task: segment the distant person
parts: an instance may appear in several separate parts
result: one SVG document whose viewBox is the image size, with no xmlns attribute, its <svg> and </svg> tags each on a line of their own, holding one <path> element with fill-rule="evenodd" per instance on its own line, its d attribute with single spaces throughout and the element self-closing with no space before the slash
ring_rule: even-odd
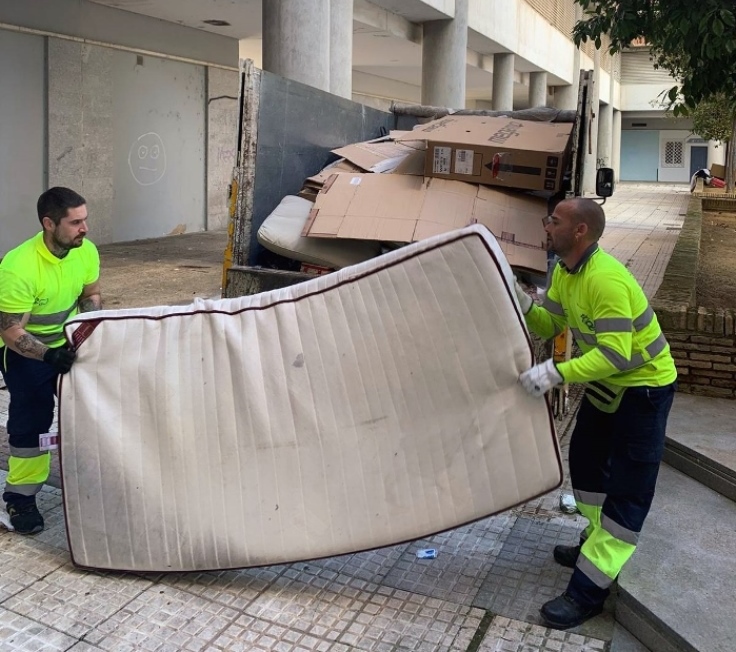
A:
<svg viewBox="0 0 736 652">
<path fill-rule="evenodd" d="M 695 190 L 698 178 L 702 178 L 705 185 L 710 185 L 713 178 L 708 168 L 703 168 L 696 171 L 692 176 L 690 182 L 690 191 L 691 193 Z"/>
<path fill-rule="evenodd" d="M 597 246 L 606 222 L 602 207 L 590 199 L 576 198 L 560 202 L 545 221 L 550 247 L 559 257 L 543 305 L 536 305 L 517 283 L 515 289 L 529 329 L 544 338 L 551 338 L 569 326 L 582 355 L 557 365 L 550 359 L 522 373 L 519 381 L 530 394 L 541 399 L 548 390 L 562 383 L 584 383 L 586 388 L 570 443 L 569 458 L 570 475 L 577 507 L 589 522 L 578 546 L 555 546 L 554 558 L 560 565 L 575 568 L 565 593 L 541 606 L 541 616 L 549 626 L 560 629 L 571 628 L 600 613 L 612 584 L 635 549 L 640 532 L 651 505 L 664 446 L 666 424 L 676 388 L 677 371 L 668 344 L 643 291 L 626 267 Z"/>
<path fill-rule="evenodd" d="M 43 530 L 44 521 L 36 506 L 36 495 L 48 479 L 50 467 L 50 453 L 39 449 L 39 436 L 48 433 L 53 421 L 54 401 L 58 376 L 69 371 L 77 355 L 67 346 L 63 332 L 64 323 L 76 313 L 101 309 L 99 282 L 99 255 L 93 243 L 86 239 L 88 214 L 85 199 L 69 188 L 54 187 L 41 194 L 36 205 L 42 231 L 9 252 L 0 263 L 0 369 L 10 395 L 7 429 L 10 449 L 9 468 L 3 497 L 12 526 L 20 534 L 34 534 Z"/>
</svg>

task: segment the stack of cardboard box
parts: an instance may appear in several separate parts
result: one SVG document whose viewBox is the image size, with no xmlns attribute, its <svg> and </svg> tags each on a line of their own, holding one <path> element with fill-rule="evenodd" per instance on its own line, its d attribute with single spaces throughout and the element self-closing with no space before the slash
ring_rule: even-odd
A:
<svg viewBox="0 0 736 652">
<path fill-rule="evenodd" d="M 547 215 L 548 198 L 561 190 L 569 162 L 572 124 L 524 121 L 507 117 L 449 116 L 424 124 L 409 132 L 393 132 L 386 138 L 346 146 L 332 151 L 341 159 L 306 181 L 300 195 L 315 202 L 301 232 L 307 238 L 370 240 L 385 243 L 408 243 L 474 223 L 484 224 L 494 233 L 512 266 L 544 274 L 547 267 L 546 238 L 542 218 Z"/>
</svg>

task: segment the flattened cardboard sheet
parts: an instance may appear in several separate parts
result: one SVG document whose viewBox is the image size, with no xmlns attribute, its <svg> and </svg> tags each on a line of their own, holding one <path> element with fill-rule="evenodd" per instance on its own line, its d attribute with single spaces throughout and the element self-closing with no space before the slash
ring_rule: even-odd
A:
<svg viewBox="0 0 736 652">
<path fill-rule="evenodd" d="M 450 180 L 397 175 L 356 174 L 335 176 L 329 180 L 316 198 L 314 207 L 302 233 L 309 237 L 363 239 L 392 242 L 414 242 L 475 223 L 483 224 L 492 231 L 512 266 L 545 273 L 547 268 L 546 235 L 542 221 L 547 212 L 547 202 L 543 198 Z"/>
</svg>

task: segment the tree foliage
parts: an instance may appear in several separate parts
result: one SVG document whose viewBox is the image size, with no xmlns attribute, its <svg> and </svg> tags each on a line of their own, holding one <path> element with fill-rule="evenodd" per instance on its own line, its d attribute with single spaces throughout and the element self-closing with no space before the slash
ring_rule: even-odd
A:
<svg viewBox="0 0 736 652">
<path fill-rule="evenodd" d="M 735 117 L 734 106 L 734 101 L 722 94 L 718 94 L 709 99 L 698 103 L 691 113 L 693 121 L 693 132 L 705 139 L 726 142 L 732 138 L 732 129 Z"/>
<path fill-rule="evenodd" d="M 650 48 L 655 66 L 668 70 L 681 83 L 669 91 L 669 101 L 674 107 L 676 115 L 694 108 L 702 101 L 719 94 L 736 99 L 736 1 L 726 0 L 575 0 L 584 9 L 584 18 L 574 26 L 574 40 L 577 45 L 591 38 L 599 48 L 602 34 L 608 34 L 611 40 L 610 51 L 613 54 L 628 46 L 637 38 L 645 39 Z"/>
<path fill-rule="evenodd" d="M 600 48 L 602 35 L 607 34 L 612 42 L 608 50 L 613 54 L 629 46 L 636 39 L 644 39 L 649 47 L 655 66 L 668 70 L 679 83 L 668 92 L 668 102 L 676 116 L 691 113 L 699 105 L 704 106 L 703 112 L 721 97 L 731 117 L 731 140 L 726 162 L 727 190 L 733 192 L 736 163 L 736 0 L 574 0 L 583 8 L 584 16 L 573 28 L 573 37 L 577 46 L 590 39 Z"/>
</svg>

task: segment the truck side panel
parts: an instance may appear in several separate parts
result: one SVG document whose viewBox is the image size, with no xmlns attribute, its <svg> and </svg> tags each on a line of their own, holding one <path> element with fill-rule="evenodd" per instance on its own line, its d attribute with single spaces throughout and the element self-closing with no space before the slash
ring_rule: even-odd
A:
<svg viewBox="0 0 736 652">
<path fill-rule="evenodd" d="M 262 247 L 256 242 L 256 233 L 265 218 L 273 211 L 284 196 L 297 193 L 306 178 L 318 172 L 334 157 L 329 150 L 351 143 L 371 139 L 395 127 L 395 116 L 261 70 L 254 195 L 248 264 L 257 264 Z"/>
</svg>

